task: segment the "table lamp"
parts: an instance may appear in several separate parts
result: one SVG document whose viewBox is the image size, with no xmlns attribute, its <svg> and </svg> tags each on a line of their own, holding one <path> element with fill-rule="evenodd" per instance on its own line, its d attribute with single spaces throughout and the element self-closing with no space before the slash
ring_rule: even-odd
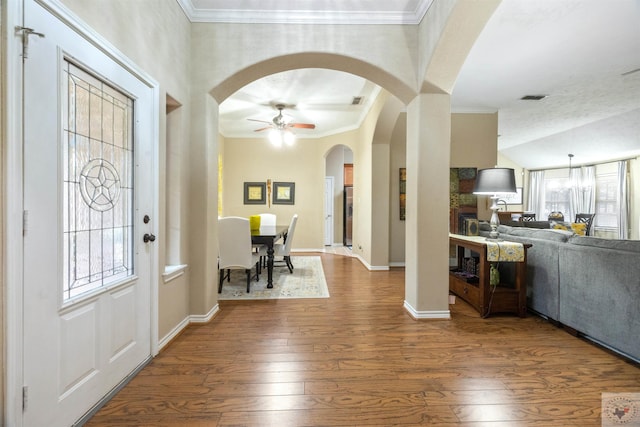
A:
<svg viewBox="0 0 640 427">
<path fill-rule="evenodd" d="M 497 168 L 483 169 L 479 170 L 477 175 L 473 193 L 483 195 L 489 195 L 492 202 L 491 208 L 492 212 L 490 223 L 491 229 L 488 240 L 499 240 L 499 233 L 497 229 L 499 224 L 499 218 L 497 212 L 499 208 L 497 204 L 500 193 L 516 193 L 515 174 L 514 169 L 508 168 Z"/>
</svg>

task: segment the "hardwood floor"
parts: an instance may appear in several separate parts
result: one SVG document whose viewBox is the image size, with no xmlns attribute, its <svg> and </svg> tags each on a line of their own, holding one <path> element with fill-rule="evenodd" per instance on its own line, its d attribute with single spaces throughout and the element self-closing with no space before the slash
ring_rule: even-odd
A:
<svg viewBox="0 0 640 427">
<path fill-rule="evenodd" d="M 523 318 L 510 315 L 482 318 L 460 299 L 452 307 L 452 320 L 413 320 L 404 309 L 404 269 L 370 273 L 354 258 L 323 253 L 322 259 L 331 297 L 323 300 L 220 301 L 221 312 L 208 324 L 189 327 L 89 421 L 86 426 L 203 426 L 476 426 L 600 426 L 601 392 L 640 392 L 640 368 L 533 315 Z"/>
</svg>

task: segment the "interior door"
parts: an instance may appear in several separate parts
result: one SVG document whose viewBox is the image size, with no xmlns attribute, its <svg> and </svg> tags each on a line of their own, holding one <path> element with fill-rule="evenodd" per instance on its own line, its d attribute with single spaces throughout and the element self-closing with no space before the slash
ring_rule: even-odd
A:
<svg viewBox="0 0 640 427">
<path fill-rule="evenodd" d="M 133 371 L 150 359 L 151 351 L 151 242 L 143 243 L 143 234 L 152 235 L 153 220 L 144 216 L 152 213 L 153 203 L 153 90 L 108 55 L 32 0 L 25 0 L 24 26 L 45 34 L 43 38 L 31 35 L 28 42 L 28 56 L 24 62 L 24 260 L 23 355 L 25 408 L 23 414 L 23 426 L 69 426 L 79 419 Z"/>
</svg>

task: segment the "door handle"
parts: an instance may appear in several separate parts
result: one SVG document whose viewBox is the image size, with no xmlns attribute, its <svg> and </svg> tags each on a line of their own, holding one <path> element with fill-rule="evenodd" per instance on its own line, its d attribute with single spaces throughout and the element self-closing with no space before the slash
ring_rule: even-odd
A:
<svg viewBox="0 0 640 427">
<path fill-rule="evenodd" d="M 156 237 L 155 235 L 146 233 L 145 235 L 144 233 L 143 239 L 144 243 L 153 242 L 155 241 Z"/>
</svg>

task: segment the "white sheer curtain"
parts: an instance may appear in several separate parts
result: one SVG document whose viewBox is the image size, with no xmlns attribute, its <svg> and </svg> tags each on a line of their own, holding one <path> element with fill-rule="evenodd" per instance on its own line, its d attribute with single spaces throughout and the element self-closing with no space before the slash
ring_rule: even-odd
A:
<svg viewBox="0 0 640 427">
<path fill-rule="evenodd" d="M 544 171 L 540 170 L 541 171 L 533 171 L 529 172 L 529 186 L 527 204 L 527 211 L 536 213 L 536 219 L 539 220 L 547 219 L 540 216 L 544 213 L 545 203 L 545 194 Z"/>
<path fill-rule="evenodd" d="M 629 231 L 629 209 L 628 186 L 627 175 L 628 161 L 624 160 L 617 162 L 618 169 L 617 170 L 617 178 L 618 187 L 617 185 L 618 201 L 618 223 L 619 227 L 618 234 L 618 239 L 628 239 Z"/>
<path fill-rule="evenodd" d="M 580 168 L 572 168 L 570 171 L 570 212 L 564 219 L 568 221 L 573 221 L 577 213 L 595 213 L 595 191 L 596 185 L 595 166 L 585 166 Z"/>
</svg>

